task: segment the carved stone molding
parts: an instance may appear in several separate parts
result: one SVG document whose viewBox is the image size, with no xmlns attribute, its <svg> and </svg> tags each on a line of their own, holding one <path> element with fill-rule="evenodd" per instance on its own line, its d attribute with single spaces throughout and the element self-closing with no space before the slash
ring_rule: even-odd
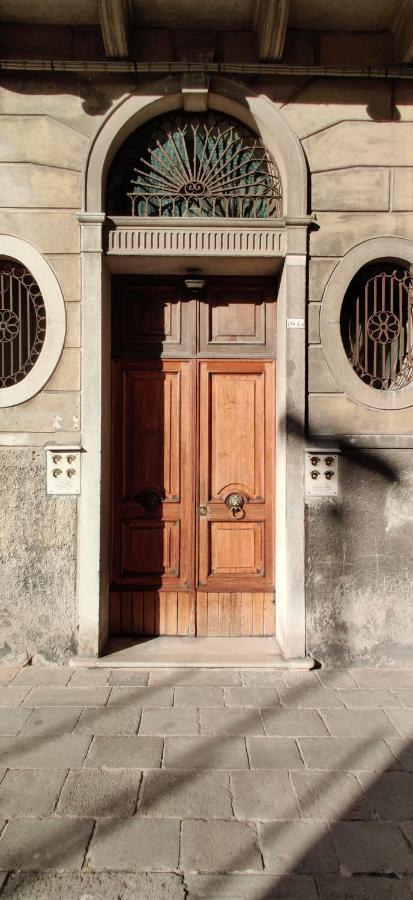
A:
<svg viewBox="0 0 413 900">
<path fill-rule="evenodd" d="M 285 240 L 285 229 L 283 224 L 263 223 L 246 227 L 245 222 L 228 225 L 210 224 L 206 226 L 204 222 L 187 221 L 172 226 L 154 225 L 153 221 L 136 224 L 136 220 L 111 219 L 107 233 L 106 252 L 110 255 L 165 255 L 184 256 L 188 255 L 213 256 L 217 255 L 240 256 L 284 256 L 286 251 Z"/>
</svg>

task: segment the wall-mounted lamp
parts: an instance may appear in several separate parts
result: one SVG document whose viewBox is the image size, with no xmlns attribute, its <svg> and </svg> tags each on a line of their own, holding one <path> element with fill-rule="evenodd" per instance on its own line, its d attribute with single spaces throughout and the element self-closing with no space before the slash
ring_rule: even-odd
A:
<svg viewBox="0 0 413 900">
<path fill-rule="evenodd" d="M 205 284 L 205 278 L 191 276 L 186 278 L 185 279 L 185 285 L 188 290 L 198 291 L 202 290 Z"/>
</svg>

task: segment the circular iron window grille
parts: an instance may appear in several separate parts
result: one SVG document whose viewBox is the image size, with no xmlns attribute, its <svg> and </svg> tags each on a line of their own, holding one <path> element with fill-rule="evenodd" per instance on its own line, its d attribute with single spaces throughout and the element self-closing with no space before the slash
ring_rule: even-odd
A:
<svg viewBox="0 0 413 900">
<path fill-rule="evenodd" d="M 107 186 L 107 212 L 111 215 L 124 215 L 158 217 L 193 217 L 266 218 L 282 216 L 282 186 L 277 166 L 254 133 L 234 119 L 211 113 L 203 115 L 177 113 L 156 118 L 134 132 L 123 145 L 115 158 L 110 171 Z"/>
<path fill-rule="evenodd" d="M 16 263 L 0 260 L 0 388 L 10 387 L 23 380 L 33 368 L 42 350 L 46 333 L 46 311 L 43 299 L 37 283 L 29 271 Z"/>
<path fill-rule="evenodd" d="M 378 390 L 385 391 L 399 390 L 413 383 L 413 278 L 407 270 L 394 268 L 394 264 L 385 263 L 368 266 L 361 270 L 351 284 L 344 300 L 341 315 L 341 335 L 348 358 L 354 370 L 364 383 Z"/>
</svg>

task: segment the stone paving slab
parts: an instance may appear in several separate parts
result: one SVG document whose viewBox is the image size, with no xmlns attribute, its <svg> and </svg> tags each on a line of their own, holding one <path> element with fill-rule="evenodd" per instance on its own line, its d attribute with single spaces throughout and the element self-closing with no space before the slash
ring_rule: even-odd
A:
<svg viewBox="0 0 413 900">
<path fill-rule="evenodd" d="M 67 775 L 67 769 L 10 769 L 0 784 L 0 816 L 5 818 L 38 816 L 47 816 L 54 811 L 63 785 Z"/>
<path fill-rule="evenodd" d="M 321 710 L 321 715 L 330 735 L 337 737 L 355 737 L 363 739 L 370 738 L 372 739 L 383 738 L 390 736 L 397 736 L 397 730 L 388 717 L 383 709 L 374 709 Z"/>
<path fill-rule="evenodd" d="M 413 739 L 413 709 L 390 709 L 388 712 L 389 720 L 393 723 L 400 734 Z"/>
<path fill-rule="evenodd" d="M 169 708 L 165 709 L 147 708 L 143 710 L 139 731 L 139 735 L 196 735 L 199 731 L 198 715 L 195 708 Z"/>
<path fill-rule="evenodd" d="M 182 769 L 178 771 L 164 770 L 145 772 L 138 807 L 138 815 L 186 818 L 221 818 L 226 819 L 232 817 L 232 796 L 230 786 L 229 773 L 225 771 Z"/>
<path fill-rule="evenodd" d="M 226 769 L 237 768 L 248 768 L 248 760 L 245 739 L 226 736 L 222 738 L 200 736 L 183 738 L 179 737 L 165 738 L 165 748 L 163 760 L 163 765 L 168 768 L 222 768 Z"/>
<path fill-rule="evenodd" d="M 379 689 L 361 690 L 353 689 L 351 690 L 344 690 L 340 692 L 340 698 L 346 707 L 350 708 L 367 708 L 378 707 L 380 708 L 393 707 L 397 708 L 401 706 L 400 700 L 396 694 L 387 689 Z"/>
<path fill-rule="evenodd" d="M 413 742 L 407 738 L 392 737 L 385 740 L 395 757 L 395 761 L 392 768 L 398 769 L 402 769 L 406 771 L 413 772 Z"/>
<path fill-rule="evenodd" d="M 233 797 L 234 814 L 239 819 L 254 821 L 277 820 L 288 821 L 299 817 L 297 803 L 288 774 L 284 771 L 276 770 L 242 771 L 234 771 L 231 775 L 231 782 Z"/>
<path fill-rule="evenodd" d="M 350 823 L 338 822 L 334 830 L 334 839 L 339 856 L 345 869 L 348 873 L 407 874 L 413 873 L 413 852 L 404 837 L 401 830 L 396 825 L 378 822 L 356 822 Z"/>
<path fill-rule="evenodd" d="M 277 690 L 273 686 L 261 685 L 259 686 L 250 686 L 227 688 L 224 689 L 225 699 L 225 705 L 231 707 L 251 707 L 255 708 L 279 706 L 280 700 Z M 207 705 L 201 703 L 200 706 Z"/>
<path fill-rule="evenodd" d="M 321 900 L 411 900 L 412 894 L 407 883 L 393 878 L 380 878 L 368 876 L 348 877 L 326 876 L 317 876 L 316 880 Z"/>
<path fill-rule="evenodd" d="M 137 818 L 133 819 L 111 819 L 98 823 L 92 839 L 88 854 L 89 865 L 93 868 L 107 870 L 137 870 L 141 869 L 172 870 L 177 868 L 179 859 L 180 823 L 175 819 L 160 819 Z"/>
<path fill-rule="evenodd" d="M 83 707 L 61 707 L 44 707 L 36 709 L 29 709 L 21 708 L 15 713 L 28 712 L 29 716 L 21 733 L 23 737 L 30 737 L 34 739 L 39 736 L 48 736 L 68 734 L 74 729 L 81 715 Z"/>
<path fill-rule="evenodd" d="M 247 707 L 242 709 L 219 708 L 215 709 L 206 708 L 200 710 L 201 733 L 205 735 L 218 735 L 222 736 L 229 735 L 255 735 L 264 734 L 264 730 L 259 710 Z"/>
<path fill-rule="evenodd" d="M 0 893 L 0 898 L 67 900 L 173 899 L 267 900 L 413 900 L 413 672 L 390 670 L 266 670 L 174 669 L 155 671 L 37 666 L 20 669 L 0 666 Z"/>
<path fill-rule="evenodd" d="M 111 708 L 103 707 L 91 707 L 83 709 L 75 724 L 74 732 L 79 734 L 100 735 L 112 735 L 127 734 L 136 735 L 138 730 L 141 718 L 141 710 L 130 707 Z"/>
<path fill-rule="evenodd" d="M 152 687 L 138 686 L 113 687 L 107 706 L 128 706 L 133 705 L 139 708 L 146 707 L 169 707 L 173 705 L 173 689 L 163 688 L 156 685 Z"/>
<path fill-rule="evenodd" d="M 42 818 L 12 819 L 2 831 L 0 838 L 0 869 L 18 870 L 37 869 L 78 869 L 82 867 L 86 851 L 93 828 L 93 821 L 74 819 Z"/>
<path fill-rule="evenodd" d="M 151 672 L 149 682 L 150 686 L 157 685 L 162 685 L 175 687 L 182 686 L 192 687 L 193 686 L 212 686 L 217 685 L 220 687 L 231 685 L 241 685 L 241 672 L 230 669 L 197 669 L 184 668 L 182 669 L 156 669 Z"/>
<path fill-rule="evenodd" d="M 104 766 L 111 768 L 146 768 L 159 767 L 161 763 L 163 744 L 163 739 L 158 737 L 122 735 L 97 735 L 93 740 L 85 762 L 85 766 L 94 768 Z"/>
<path fill-rule="evenodd" d="M 253 825 L 235 821 L 207 821 L 191 820 L 182 823 L 181 840 L 181 864 L 183 868 L 200 872 L 260 871 L 263 867 L 256 829 Z"/>
<path fill-rule="evenodd" d="M 184 707 L 189 706 L 198 708 L 201 707 L 219 707 L 224 705 L 224 691 L 221 687 L 209 686 L 201 687 L 176 687 L 174 693 L 174 706 L 179 707 Z"/>
<path fill-rule="evenodd" d="M 274 736 L 308 736 L 327 735 L 328 733 L 323 721 L 318 711 L 307 709 L 279 709 L 274 710 L 270 709 L 262 709 L 261 714 L 266 734 Z"/>
<path fill-rule="evenodd" d="M 299 738 L 298 742 L 305 764 L 308 768 L 317 769 L 354 771 L 377 771 L 381 772 L 394 763 L 394 758 L 384 740 L 359 740 L 348 738 L 331 738 L 326 739 L 322 738 Z"/>
<path fill-rule="evenodd" d="M 55 686 L 66 686 L 76 672 L 71 667 L 51 667 L 29 666 L 22 669 L 16 676 L 14 680 L 14 685 L 23 685 L 36 686 L 40 685 Z"/>
<path fill-rule="evenodd" d="M 188 900 L 232 900 L 320 900 L 313 878 L 308 876 L 294 877 L 261 874 L 249 875 L 198 875 L 188 874 L 185 880 L 188 891 Z"/>
<path fill-rule="evenodd" d="M 336 771 L 326 777 L 326 772 L 303 771 L 291 772 L 292 783 L 296 795 L 301 816 L 305 819 L 318 819 L 326 821 L 371 819 L 373 816 L 371 806 L 371 800 L 363 792 L 361 785 L 354 775 Z M 365 773 L 359 773 L 360 780 Z M 371 776 L 376 779 L 376 772 Z"/>
<path fill-rule="evenodd" d="M 69 768 L 82 766 L 91 741 L 90 736 L 76 735 L 71 735 L 29 737 L 25 736 L 11 737 L 0 737 L 0 765 L 12 768 Z"/>
<path fill-rule="evenodd" d="M 134 669 L 129 670 L 127 669 L 117 669 L 113 671 L 107 670 L 109 677 L 109 684 L 115 686 L 147 686 L 150 676 L 150 672 Z"/>
<path fill-rule="evenodd" d="M 17 735 L 23 728 L 30 716 L 32 712 L 30 709 L 20 708 L 4 708 L 0 709 L 0 735 Z"/>
<path fill-rule="evenodd" d="M 296 821 L 282 823 L 278 822 L 261 824 L 259 828 L 265 869 L 269 871 L 282 874 L 303 873 L 333 873 L 339 871 L 339 861 L 332 837 L 325 823 L 321 822 L 308 822 Z"/>
<path fill-rule="evenodd" d="M 131 816 L 135 813 L 141 777 L 141 771 L 88 769 L 70 771 L 64 784 L 56 810 L 56 814 L 90 818 L 109 817 L 126 817 Z M 1 808 L 1 784 L 0 786 L 0 810 Z"/>
<path fill-rule="evenodd" d="M 106 687 L 61 687 L 40 687 L 34 687 L 25 698 L 24 706 L 39 707 L 77 706 L 77 707 L 106 705 L 109 697 L 110 689 Z M 25 690 L 23 687 L 18 690 Z M 7 689 L 11 690 L 13 686 Z"/>
<path fill-rule="evenodd" d="M 413 820 L 413 773 L 392 771 L 393 772 L 385 772 L 378 778 L 371 773 L 359 773 L 358 778 L 364 790 L 369 798 L 369 802 L 377 817 L 384 820 L 401 821 Z"/>
<path fill-rule="evenodd" d="M 12 684 L 5 686 L 0 686 L 0 707 L 18 707 L 30 692 L 30 686 L 16 685 Z"/>
<path fill-rule="evenodd" d="M 162 873 L 144 873 L 134 874 L 122 872 L 111 873 L 101 872 L 92 873 L 84 872 L 66 874 L 34 871 L 26 873 L 14 873 L 10 875 L 1 897 L 16 900 L 121 900 L 172 900 L 185 900 L 185 889 L 182 876 Z"/>
<path fill-rule="evenodd" d="M 273 737 L 264 736 L 266 737 L 247 737 L 247 749 L 251 769 L 293 769 L 302 768 L 304 764 L 298 749 L 297 743 L 293 738 Z"/>
</svg>

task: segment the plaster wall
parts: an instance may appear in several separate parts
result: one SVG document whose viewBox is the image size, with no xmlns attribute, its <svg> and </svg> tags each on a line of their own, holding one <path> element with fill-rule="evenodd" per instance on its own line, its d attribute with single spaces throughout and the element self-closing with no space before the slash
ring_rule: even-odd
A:
<svg viewBox="0 0 413 900">
<path fill-rule="evenodd" d="M 411 667 L 413 652 L 413 607 L 411 585 L 413 559 L 413 450 L 368 450 L 343 446 L 340 461 L 340 497 L 313 501 L 306 507 L 307 569 L 307 646 L 310 653 L 326 666 L 360 664 L 374 666 L 398 665 Z"/>
<path fill-rule="evenodd" d="M 33 242 L 53 268 L 63 292 L 67 316 L 66 344 L 56 370 L 40 393 L 23 404 L 0 411 L 0 445 L 7 461 L 2 482 L 8 505 L 7 526 L 11 529 L 0 561 L 4 567 L 3 640 L 15 651 L 65 656 L 76 643 L 76 605 L 77 575 L 76 501 L 45 497 L 44 458 L 41 448 L 48 443 L 82 442 L 81 398 L 82 298 L 80 230 L 75 214 L 82 208 L 81 179 L 89 144 L 109 110 L 131 91 L 154 94 L 176 90 L 170 78 L 148 88 L 138 78 L 6 75 L 0 87 L 0 231 Z M 318 227 L 310 232 L 308 284 L 308 394 L 307 427 L 313 439 L 349 437 L 357 448 L 360 434 L 379 442 L 394 434 L 413 435 L 413 409 L 379 411 L 355 402 L 343 393 L 326 363 L 319 328 L 320 311 L 327 282 L 343 255 L 356 244 L 373 236 L 413 236 L 413 169 L 409 152 L 413 135 L 413 90 L 411 83 L 350 79 L 312 79 L 301 77 L 255 80 L 253 93 L 268 95 L 302 143 L 310 174 L 309 210 L 317 213 Z M 342 560 L 343 544 L 355 541 L 356 530 L 365 534 L 370 526 L 370 507 L 387 502 L 393 483 L 361 468 L 351 459 L 343 462 L 342 500 L 335 516 L 326 501 L 307 509 L 308 652 L 330 661 L 341 644 L 333 639 L 333 621 L 342 629 L 342 660 L 382 661 L 407 658 L 404 650 L 410 627 L 407 615 L 391 623 L 384 613 L 371 616 L 371 603 L 379 581 L 361 574 L 356 592 L 357 560 L 342 572 L 339 591 L 334 587 L 334 611 L 326 609 L 334 582 L 333 569 Z M 385 581 L 385 609 L 409 602 L 401 579 L 389 575 Z M 32 551 L 31 529 L 43 548 L 36 587 L 27 585 Z M 405 542 L 406 529 L 386 531 L 387 520 L 375 518 L 375 534 L 379 543 L 392 537 L 394 554 L 401 536 Z M 322 561 L 327 531 L 332 548 L 330 568 Z M 347 491 L 357 495 L 351 517 L 348 511 Z M 387 655 L 380 650 L 387 626 L 390 634 Z M 24 539 L 11 548 L 11 537 L 21 532 Z M 391 465 L 402 465 L 396 452 Z M 83 292 L 83 305 L 88 304 L 88 294 Z"/>
<path fill-rule="evenodd" d="M 45 450 L 39 449 L 1 447 L 0 452 L 0 645 L 0 664 L 17 655 L 23 661 L 31 657 L 44 662 L 56 662 L 76 651 L 76 614 L 77 500 L 71 497 L 45 497 Z"/>
</svg>

